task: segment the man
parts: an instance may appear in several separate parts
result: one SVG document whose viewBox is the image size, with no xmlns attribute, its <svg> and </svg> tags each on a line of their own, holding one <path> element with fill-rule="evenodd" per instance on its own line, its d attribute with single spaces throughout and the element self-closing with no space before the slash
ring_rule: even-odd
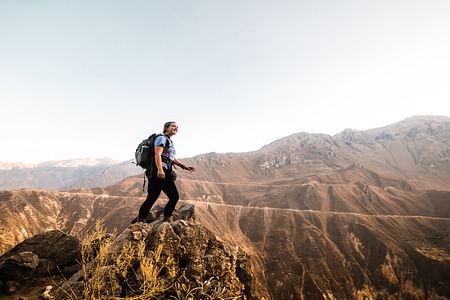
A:
<svg viewBox="0 0 450 300">
<path fill-rule="evenodd" d="M 179 166 L 180 168 L 191 172 L 195 171 L 195 168 L 190 166 L 186 166 L 176 159 L 175 158 L 175 149 L 171 139 L 178 131 L 178 127 L 176 122 L 165 122 L 162 135 L 157 136 L 154 143 L 155 151 L 154 164 L 147 169 L 146 174 L 149 179 L 147 199 L 142 204 L 140 208 L 138 217 L 132 222 L 144 222 L 149 212 L 162 191 L 168 196 L 169 200 L 164 209 L 164 215 L 163 222 L 168 222 L 172 214 L 179 199 L 179 194 L 175 182 L 176 176 L 173 170 L 173 165 Z"/>
</svg>

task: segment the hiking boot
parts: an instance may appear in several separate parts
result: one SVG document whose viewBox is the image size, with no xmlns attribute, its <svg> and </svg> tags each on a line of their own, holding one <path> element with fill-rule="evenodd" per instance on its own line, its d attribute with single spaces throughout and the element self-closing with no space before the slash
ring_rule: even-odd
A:
<svg viewBox="0 0 450 300">
<path fill-rule="evenodd" d="M 132 224 L 139 222 L 145 222 L 146 219 L 137 217 L 135 218 L 131 221 L 131 225 Z"/>
</svg>

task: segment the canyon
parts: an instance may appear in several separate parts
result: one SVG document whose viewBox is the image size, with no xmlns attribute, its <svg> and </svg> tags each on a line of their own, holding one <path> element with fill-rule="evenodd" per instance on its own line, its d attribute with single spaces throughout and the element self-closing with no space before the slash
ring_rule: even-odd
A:
<svg viewBox="0 0 450 300">
<path fill-rule="evenodd" d="M 190 204 L 195 207 L 196 222 L 207 228 L 230 245 L 241 249 L 247 253 L 254 273 L 253 289 L 274 299 L 450 299 L 450 118 L 435 116 L 417 116 L 385 127 L 362 131 L 347 129 L 336 135 L 298 133 L 280 139 L 255 151 L 243 153 L 206 153 L 182 161 L 197 168 L 193 174 L 179 170 L 177 183 L 180 193 L 180 205 Z M 0 253 L 6 253 L 17 244 L 39 233 L 57 229 L 72 235 L 79 235 L 86 227 L 93 227 L 97 219 L 103 219 L 107 230 L 126 230 L 145 197 L 142 187 L 143 179 L 140 175 L 129 177 L 110 186 L 73 188 L 59 191 L 36 189 L 5 190 L 0 192 Z M 157 203 L 163 205 L 166 200 L 163 196 Z"/>
</svg>

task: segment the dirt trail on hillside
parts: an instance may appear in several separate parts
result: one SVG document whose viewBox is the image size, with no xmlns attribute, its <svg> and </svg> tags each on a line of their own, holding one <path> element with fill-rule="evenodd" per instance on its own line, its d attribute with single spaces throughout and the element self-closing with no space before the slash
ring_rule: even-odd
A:
<svg viewBox="0 0 450 300">
<path fill-rule="evenodd" d="M 372 214 L 367 214 L 347 212 L 335 212 L 331 211 L 311 210 L 292 209 L 286 208 L 261 207 L 255 206 L 248 206 L 225 204 L 221 203 L 207 202 L 203 202 L 195 200 L 185 199 L 181 199 L 180 203 L 200 204 L 214 206 L 230 207 L 244 209 L 248 209 L 281 211 L 302 212 L 310 212 L 322 214 L 333 215 L 339 215 L 360 216 L 369 217 L 392 218 L 401 218 L 416 219 L 418 218 L 434 220 L 446 220 L 450 221 L 450 218 L 436 217 L 416 215 L 394 215 Z M 58 193 L 66 196 L 73 195 L 82 195 L 91 196 L 97 198 L 105 197 L 106 198 L 141 199 L 145 199 L 145 196 L 141 197 L 137 197 L 129 196 L 129 197 L 109 195 L 107 194 L 83 193 L 59 192 Z"/>
</svg>

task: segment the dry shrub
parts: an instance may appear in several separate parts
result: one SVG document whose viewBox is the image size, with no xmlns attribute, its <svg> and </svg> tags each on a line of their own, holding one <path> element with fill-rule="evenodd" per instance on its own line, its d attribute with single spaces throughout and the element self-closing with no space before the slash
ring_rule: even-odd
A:
<svg viewBox="0 0 450 300">
<path fill-rule="evenodd" d="M 178 300 L 192 300 L 196 299 L 213 300 L 232 300 L 245 299 L 245 295 L 234 296 L 236 295 L 231 295 L 229 291 L 224 287 L 222 285 L 219 279 L 215 277 L 212 277 L 205 281 L 194 285 L 193 286 L 185 276 L 182 276 L 174 285 L 174 295 L 171 296 L 171 299 Z"/>
<path fill-rule="evenodd" d="M 152 251 L 146 250 L 146 243 L 143 239 L 137 243 L 127 242 L 119 248 L 113 246 L 117 234 L 107 234 L 102 220 L 98 220 L 94 229 L 84 234 L 81 240 L 82 247 L 81 260 L 81 281 L 67 280 L 62 288 L 66 297 L 70 299 L 126 299 L 135 300 L 158 299 L 174 299 L 178 300 L 191 299 L 215 299 L 219 300 L 244 299 L 240 297 L 231 296 L 228 290 L 222 286 L 218 278 L 213 277 L 204 282 L 198 283 L 192 282 L 184 275 L 177 277 L 176 262 L 170 257 L 162 257 L 163 244 L 158 245 L 156 249 Z"/>
</svg>

